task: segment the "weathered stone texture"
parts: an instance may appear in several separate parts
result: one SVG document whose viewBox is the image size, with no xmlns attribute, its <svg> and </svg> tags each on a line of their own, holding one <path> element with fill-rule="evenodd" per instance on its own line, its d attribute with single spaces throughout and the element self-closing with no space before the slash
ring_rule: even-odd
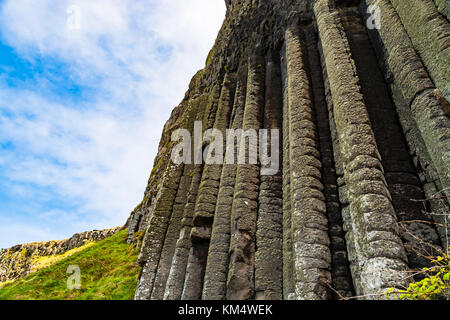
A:
<svg viewBox="0 0 450 320">
<path fill-rule="evenodd" d="M 181 222 L 187 200 L 188 189 L 191 183 L 190 173 L 192 172 L 193 166 L 187 164 L 184 168 L 184 173 L 180 180 L 176 198 L 175 199 L 175 203 L 172 210 L 172 217 L 171 217 L 165 238 L 163 249 L 161 253 L 161 258 L 158 264 L 158 268 L 154 286 L 151 298 L 155 300 L 159 300 L 163 299 L 167 281 L 172 263 L 177 241 L 182 227 L 182 222 Z"/>
<path fill-rule="evenodd" d="M 184 208 L 181 231 L 177 241 L 174 256 L 165 290 L 164 299 L 175 300 L 181 300 L 184 285 L 186 270 L 189 255 L 192 245 L 190 236 L 192 228 L 192 220 L 194 211 L 194 207 L 203 170 L 203 165 L 195 165 L 192 171 L 192 179 L 187 198 L 187 202 Z"/>
<path fill-rule="evenodd" d="M 447 100 L 450 100 L 450 25 L 446 19 L 438 12 L 436 7 L 431 1 L 413 0 L 406 1 L 402 0 L 390 0 L 390 1 L 398 14 L 415 48 L 421 57 L 435 84 L 440 89 Z"/>
<path fill-rule="evenodd" d="M 306 46 L 304 38 L 297 28 L 288 28 L 286 35 L 286 55 L 288 78 L 287 84 L 288 88 L 290 151 L 291 185 L 290 189 L 291 195 L 293 254 L 294 264 L 295 290 L 296 297 L 300 299 L 327 299 L 328 295 L 327 283 L 331 283 L 331 263 L 330 242 L 328 234 L 325 197 L 323 193 L 323 188 L 321 171 L 322 165 L 318 148 L 318 134 L 315 122 L 311 97 L 311 89 L 306 68 L 307 58 Z"/>
<path fill-rule="evenodd" d="M 418 244 L 418 240 L 439 246 L 438 236 L 434 227 L 429 224 L 433 219 L 423 214 L 423 205 L 416 200 L 425 199 L 425 195 L 421 187 L 412 162 L 393 103 L 383 76 L 377 64 L 377 57 L 371 48 L 371 44 L 360 16 L 357 10 L 345 9 L 341 11 L 341 16 L 345 18 L 344 25 L 357 70 L 364 99 L 380 153 L 389 191 L 392 197 L 392 201 L 396 214 L 401 226 L 400 235 L 406 249 L 410 267 L 417 269 L 425 267 L 429 262 L 423 257 L 434 251 L 431 247 Z"/>
<path fill-rule="evenodd" d="M 195 293 L 192 289 L 192 286 L 186 284 L 183 295 L 187 299 L 191 299 L 200 298 L 202 294 L 203 282 L 207 260 L 206 258 L 211 237 L 213 223 L 221 177 L 222 167 L 221 163 L 215 164 L 210 164 L 211 154 L 207 153 L 206 162 L 204 167 L 194 211 L 193 222 L 193 227 L 191 231 L 191 238 L 193 245 L 190 253 L 186 281 L 195 283 L 196 287 Z M 213 129 L 220 131 L 225 139 L 224 133 L 228 123 L 232 110 L 234 94 L 236 83 L 235 75 L 226 73 L 220 95 L 215 118 L 211 118 L 207 121 L 214 119 Z M 220 160 L 223 160 L 224 156 L 223 154 Z"/>
<path fill-rule="evenodd" d="M 323 0 L 227 0 L 226 18 L 204 68 L 195 75 L 183 100 L 174 110 L 164 129 L 155 163 L 143 201 L 132 213 L 128 221 L 129 241 L 141 246 L 139 261 L 143 266 L 135 299 L 310 299 L 321 300 L 357 296 L 367 299 L 382 299 L 384 290 L 391 287 L 402 288 L 408 285 L 407 273 L 430 264 L 421 254 L 447 246 L 450 185 L 449 22 L 444 0 L 379 0 L 345 1 Z M 234 163 L 173 164 L 170 158 L 175 142 L 170 141 L 171 133 L 179 127 L 193 131 L 194 121 L 202 121 L 203 133 L 210 129 L 221 130 L 225 139 L 227 129 L 280 129 L 279 171 L 269 175 L 263 174 L 268 165 L 259 161 L 249 163 L 248 151 L 259 153 L 261 144 L 241 139 L 239 147 L 231 151 L 236 159 Z M 367 8 L 375 4 L 381 11 L 379 28 L 368 28 L 366 22 L 370 15 Z M 237 163 L 238 154 L 247 153 L 244 163 Z M 209 142 L 203 142 L 202 151 L 208 150 Z"/>
<path fill-rule="evenodd" d="M 208 300 L 223 300 L 226 295 L 226 286 L 228 271 L 229 251 L 231 232 L 231 217 L 234 191 L 236 176 L 236 165 L 224 163 L 222 172 L 212 228 L 212 232 L 208 255 L 208 260 L 205 272 L 205 282 L 203 290 L 202 298 Z M 247 67 L 242 67 L 239 73 L 239 77 L 237 81 L 233 111 L 231 117 L 231 129 L 238 129 L 242 127 L 244 112 L 246 91 L 247 73 Z M 237 147 L 233 152 L 236 159 L 238 154 Z"/>
<path fill-rule="evenodd" d="M 314 10 L 317 18 L 318 26 L 328 73 L 333 101 L 336 126 L 344 167 L 344 177 L 349 191 L 350 213 L 353 227 L 356 257 L 361 268 L 360 277 L 362 292 L 356 292 L 364 295 L 377 293 L 397 282 L 397 286 L 402 284 L 405 274 L 400 271 L 407 271 L 406 254 L 397 233 L 395 213 L 391 203 L 384 176 L 379 153 L 356 74 L 356 67 L 352 58 L 348 53 L 350 49 L 341 21 L 339 14 L 332 1 L 325 0 L 316 2 Z M 375 278 L 375 274 L 385 274 L 390 276 Z M 385 267 L 385 271 L 376 270 L 379 267 Z"/>
<path fill-rule="evenodd" d="M 339 198 L 332 140 L 333 138 L 330 127 L 331 115 L 328 111 L 327 100 L 325 92 L 325 84 L 322 74 L 321 59 L 317 45 L 318 40 L 313 25 L 305 29 L 306 44 L 308 49 L 309 66 L 315 115 L 316 118 L 322 164 L 322 180 L 324 188 L 323 192 L 325 196 L 326 202 L 328 225 L 328 229 L 330 240 L 330 248 L 332 260 L 331 272 L 333 288 L 337 291 L 340 296 L 354 296 L 354 291 L 349 266 L 345 240 L 345 236 L 341 214 L 341 205 L 339 202 Z"/>
<path fill-rule="evenodd" d="M 433 189 L 441 190 L 448 197 L 449 175 L 448 170 L 450 166 L 448 154 L 450 147 L 448 143 L 448 129 L 450 125 L 448 115 L 449 103 L 436 88 L 407 33 L 404 28 L 399 16 L 388 0 L 366 1 L 361 2 L 362 11 L 366 12 L 367 5 L 378 5 L 381 10 L 381 29 L 368 31 L 381 65 L 387 84 L 389 84 L 396 110 L 415 166 L 421 183 L 425 185 L 434 185 Z M 431 217 L 438 223 L 437 227 L 442 243 L 446 242 L 446 231 L 441 225 L 445 225 L 445 220 L 441 213 L 448 213 L 448 200 L 444 199 L 432 201 L 433 211 L 442 215 Z M 431 194 L 426 192 L 427 199 L 435 196 L 438 191 Z"/>
<path fill-rule="evenodd" d="M 260 176 L 260 163 L 252 164 L 248 161 L 244 164 L 237 164 L 236 182 L 232 208 L 231 222 L 230 263 L 227 282 L 227 299 L 233 300 L 252 299 L 255 293 L 254 273 L 256 225 L 258 210 L 258 203 Z M 249 70 L 247 86 L 247 92 L 242 129 L 245 131 L 250 129 L 257 130 L 262 128 L 262 111 L 264 104 L 265 75 L 264 58 L 260 56 L 252 56 L 249 60 Z M 258 143 L 242 136 L 240 143 L 239 153 L 245 152 L 247 157 L 252 153 L 258 153 Z"/>
<path fill-rule="evenodd" d="M 282 180 L 281 173 L 279 170 L 276 174 L 268 176 L 262 174 L 260 180 L 259 209 L 257 222 L 255 264 L 255 298 L 262 300 L 282 300 L 282 259 L 283 255 L 282 248 L 282 222 L 283 218 L 282 211 L 283 200 L 282 193 Z M 281 130 L 282 99 L 281 92 L 282 94 L 281 72 L 279 58 L 269 53 L 266 59 L 266 82 L 264 122 L 263 128 Z M 271 148 L 271 144 L 272 132 L 270 132 L 267 139 L 268 147 L 267 145 L 268 154 L 272 156 L 276 153 L 280 153 L 280 149 L 275 150 Z M 266 164 L 261 167 L 268 167 Z"/>
<path fill-rule="evenodd" d="M 450 5 L 449 0 L 434 0 L 434 2 L 439 12 L 447 18 L 447 22 L 448 21 L 450 20 Z"/>
<path fill-rule="evenodd" d="M 166 172 L 166 176 L 163 178 L 162 187 L 157 196 L 156 203 L 150 222 L 145 234 L 142 245 L 142 249 L 138 258 L 138 262 L 143 266 L 143 268 L 135 298 L 139 300 L 149 299 L 152 292 L 157 269 L 159 262 L 170 218 L 172 210 L 177 192 L 178 185 L 183 171 L 184 165 L 171 165 Z"/>
<path fill-rule="evenodd" d="M 294 292 L 292 248 L 292 236 L 291 227 L 292 223 L 290 181 L 290 153 L 289 114 L 287 75 L 287 66 L 285 56 L 286 45 L 284 45 L 281 55 L 281 68 L 283 92 L 282 142 L 283 148 L 282 174 L 283 186 L 283 221 L 282 225 L 283 229 L 283 235 L 282 239 L 283 243 L 283 299 L 294 299 Z"/>
</svg>

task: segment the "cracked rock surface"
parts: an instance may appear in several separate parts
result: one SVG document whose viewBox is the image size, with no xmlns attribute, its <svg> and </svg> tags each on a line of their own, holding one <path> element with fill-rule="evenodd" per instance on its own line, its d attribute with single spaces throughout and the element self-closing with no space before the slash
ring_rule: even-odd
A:
<svg viewBox="0 0 450 320">
<path fill-rule="evenodd" d="M 157 299 L 302 299 L 325 300 L 358 295 L 374 299 L 382 298 L 379 294 L 388 288 L 406 286 L 405 273 L 428 266 L 423 256 L 447 245 L 445 221 L 449 212 L 450 176 L 450 26 L 445 1 L 435 0 L 226 0 L 227 11 L 225 20 L 203 69 L 194 76 L 183 100 L 174 110 L 164 129 L 154 167 L 142 202 L 132 213 L 128 221 L 129 241 L 141 245 L 139 262 L 143 267 L 135 297 L 140 300 Z M 177 164 L 171 163 L 171 133 L 180 128 L 193 132 L 200 121 L 204 132 L 208 129 L 278 129 L 280 133 L 279 169 L 274 175 L 264 175 L 265 163 Z M 380 12 L 378 28 L 368 28 L 367 20 L 372 18 L 368 6 L 377 6 Z M 251 151 L 255 146 L 241 141 L 241 151 Z"/>
</svg>

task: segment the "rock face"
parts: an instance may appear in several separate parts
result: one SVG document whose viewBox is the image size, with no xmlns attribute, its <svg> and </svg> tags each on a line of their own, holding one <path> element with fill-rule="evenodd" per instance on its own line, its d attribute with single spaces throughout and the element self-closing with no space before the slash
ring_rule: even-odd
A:
<svg viewBox="0 0 450 320">
<path fill-rule="evenodd" d="M 39 267 L 36 263 L 36 260 L 43 257 L 50 257 L 63 254 L 70 250 L 83 246 L 89 242 L 102 240 L 111 236 L 120 230 L 120 228 L 113 228 L 115 229 L 100 230 L 102 231 L 97 230 L 76 234 L 69 239 L 25 244 L 15 246 L 9 249 L 4 249 L 0 251 L 0 283 L 20 278 L 25 276 L 32 272 L 37 271 Z"/>
<path fill-rule="evenodd" d="M 143 267 L 135 299 L 312 299 L 323 300 L 356 295 L 374 299 L 382 298 L 381 291 L 391 287 L 400 288 L 408 284 L 407 272 L 426 266 L 429 261 L 424 257 L 447 245 L 450 181 L 450 27 L 445 0 L 372 0 L 354 1 L 316 0 L 226 0 L 227 10 L 226 18 L 204 68 L 195 75 L 181 104 L 175 108 L 164 129 L 155 163 L 143 201 L 133 212 L 128 221 L 130 242 L 138 241 L 142 245 L 139 262 Z M 177 164 L 171 161 L 171 152 L 177 142 L 171 141 L 172 132 L 181 128 L 193 132 L 200 121 L 204 130 L 209 129 L 279 129 L 281 133 L 279 154 L 281 163 L 280 170 L 271 176 L 262 174 L 265 163 Z M 242 141 L 240 151 L 251 151 L 252 146 Z"/>
</svg>

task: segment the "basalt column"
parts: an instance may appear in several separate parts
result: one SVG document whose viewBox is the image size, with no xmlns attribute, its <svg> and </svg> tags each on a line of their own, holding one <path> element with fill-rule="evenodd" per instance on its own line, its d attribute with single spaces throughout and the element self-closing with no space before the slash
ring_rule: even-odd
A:
<svg viewBox="0 0 450 320">
<path fill-rule="evenodd" d="M 151 298 L 154 290 L 155 290 L 155 297 L 162 299 L 166 284 L 168 274 L 171 267 L 175 246 L 181 227 L 181 220 L 184 209 L 183 208 L 186 204 L 191 177 L 192 166 L 188 164 L 174 164 L 170 158 L 170 152 L 166 152 L 168 158 L 168 164 L 162 178 L 161 186 L 153 202 L 151 207 L 149 220 L 147 229 L 143 240 L 141 252 L 138 259 L 139 263 L 143 265 L 143 268 L 135 298 L 141 300 L 146 300 Z M 183 102 L 181 105 L 184 109 L 184 117 L 177 123 L 173 124 L 173 130 L 177 127 L 193 131 L 195 120 L 206 119 L 203 122 L 208 121 L 206 115 L 215 114 L 216 102 L 213 89 L 208 102 L 207 99 L 199 99 L 199 103 L 192 101 L 188 103 Z M 156 291 L 154 288 L 157 274 L 158 274 L 158 285 Z"/>
<path fill-rule="evenodd" d="M 193 216 L 193 227 L 191 231 L 191 237 L 192 245 L 187 270 L 187 275 L 182 298 L 186 300 L 200 299 L 202 294 L 203 282 L 207 259 L 209 244 L 217 199 L 217 195 L 219 191 L 220 178 L 222 170 L 224 141 L 213 141 L 220 138 L 214 135 L 212 131 L 210 137 L 211 141 L 210 148 L 204 151 L 205 164 L 201 182 L 199 188 Z M 235 86 L 235 75 L 226 73 L 221 91 L 217 111 L 215 117 L 213 129 L 221 133 L 223 139 L 232 109 Z"/>
<path fill-rule="evenodd" d="M 139 256 L 139 262 L 143 263 L 143 269 L 141 274 L 135 299 L 140 300 L 149 300 L 153 289 L 156 272 L 170 219 L 170 214 L 177 194 L 178 186 L 183 172 L 184 164 L 179 165 L 170 165 L 162 182 L 163 186 L 157 196 L 155 207 L 151 219 L 142 244 L 143 248 Z"/>
<path fill-rule="evenodd" d="M 247 136 L 242 135 L 240 144 L 239 157 L 248 159 L 244 164 L 238 162 L 231 220 L 230 263 L 227 282 L 227 299 L 234 300 L 240 300 L 253 299 L 255 292 L 254 272 L 255 264 L 255 243 L 260 177 L 260 166 L 257 159 L 258 151 L 258 131 L 261 127 L 264 104 L 265 72 L 265 57 L 257 55 L 249 59 L 249 70 L 247 84 L 247 92 L 242 131 L 251 133 Z"/>
<path fill-rule="evenodd" d="M 228 272 L 231 225 L 231 216 L 236 176 L 236 164 L 238 153 L 234 145 L 236 141 L 227 135 L 228 144 L 232 139 L 233 145 L 233 150 L 230 150 L 228 146 L 226 152 L 232 152 L 234 156 L 234 160 L 230 163 L 225 162 L 223 166 L 222 171 L 214 218 L 205 274 L 202 298 L 206 300 L 221 300 L 225 299 L 226 293 L 226 284 Z M 238 130 L 242 128 L 243 116 L 245 103 L 247 75 L 248 69 L 246 66 L 240 68 L 236 90 L 233 111 L 231 118 L 232 123 L 231 130 Z"/>
<path fill-rule="evenodd" d="M 411 0 L 407 1 L 401 0 L 390 0 L 390 2 L 395 9 L 410 39 L 421 58 L 433 81 L 440 90 L 446 99 L 450 101 L 450 49 L 449 45 L 450 31 L 450 23 L 439 12 L 437 7 L 431 1 Z M 447 11 L 449 5 L 447 0 Z"/>
<path fill-rule="evenodd" d="M 332 141 L 333 137 L 330 127 L 330 122 L 335 122 L 331 116 L 332 112 L 328 112 L 327 100 L 325 92 L 325 83 L 322 75 L 323 71 L 318 46 L 318 41 L 314 26 L 312 23 L 305 30 L 306 45 L 308 49 L 309 71 L 312 87 L 312 94 L 317 125 L 319 140 L 322 165 L 322 177 L 326 202 L 328 225 L 332 263 L 331 269 L 332 285 L 339 296 L 335 298 L 354 296 L 352 278 L 350 272 L 341 212 L 341 205 L 339 201 L 339 197 L 333 147 Z"/>
<path fill-rule="evenodd" d="M 329 293 L 328 285 L 331 281 L 330 269 L 331 265 L 330 242 L 328 234 L 325 197 L 323 193 L 320 154 L 318 147 L 318 138 L 313 109 L 310 83 L 306 67 L 307 61 L 307 50 L 303 33 L 297 27 L 289 27 L 286 33 L 286 48 L 288 100 L 290 148 L 290 175 L 291 208 L 292 216 L 291 221 L 294 267 L 295 294 L 298 299 L 318 299 L 327 300 Z"/>
<path fill-rule="evenodd" d="M 450 159 L 447 155 L 450 151 L 449 141 L 450 133 L 450 121 L 448 117 L 449 103 L 443 96 L 440 90 L 436 88 L 422 61 L 416 51 L 397 13 L 391 3 L 387 0 L 371 1 L 362 1 L 361 8 L 364 13 L 368 5 L 377 4 L 382 12 L 380 29 L 367 30 L 380 64 L 384 72 L 385 81 L 390 84 L 390 88 L 395 107 L 415 166 L 427 198 L 438 198 L 430 201 L 432 211 L 439 215 L 433 215 L 444 248 L 448 246 L 447 234 L 450 234 L 450 229 L 445 228 L 449 210 L 448 195 L 449 186 L 446 182 L 446 177 L 438 167 L 450 168 Z M 447 36 L 447 42 L 450 46 L 450 40 Z"/>
<path fill-rule="evenodd" d="M 319 41 L 318 46 L 320 57 L 324 86 L 325 98 L 327 106 L 330 135 L 334 162 L 337 190 L 340 206 L 340 211 L 339 215 L 334 215 L 334 209 L 328 210 L 329 226 L 333 259 L 333 284 L 335 289 L 342 295 L 348 295 L 343 290 L 344 284 L 341 286 L 337 285 L 337 269 L 344 271 L 341 275 L 346 274 L 350 281 L 350 287 L 356 288 L 360 286 L 359 274 L 360 270 L 356 257 L 354 241 L 348 196 L 347 186 L 344 179 L 344 172 L 339 142 L 334 115 L 334 108 L 325 60 L 321 44 Z M 335 265 L 339 259 L 333 258 L 340 253 L 336 249 L 335 243 L 339 243 L 341 238 L 345 248 L 345 259 L 340 261 L 339 268 Z M 325 172 L 324 180 L 325 182 L 328 178 Z M 351 267 L 351 276 L 349 270 L 345 271 L 344 270 Z M 324 146 L 321 139 L 321 147 Z M 332 170 L 329 175 L 333 175 Z M 326 157 L 326 151 L 323 156 Z M 338 220 L 342 220 L 341 224 Z"/>
<path fill-rule="evenodd" d="M 282 161 L 283 201 L 283 221 L 282 225 L 283 229 L 283 293 L 283 300 L 294 299 L 293 265 L 292 252 L 292 239 L 291 224 L 292 216 L 291 211 L 290 176 L 290 146 L 289 123 L 289 111 L 287 77 L 287 68 L 285 56 L 286 46 L 285 43 L 280 54 L 281 58 L 282 89 L 283 97 L 282 137 L 283 153 Z"/>
<path fill-rule="evenodd" d="M 175 203 L 172 210 L 172 214 L 166 236 L 158 267 L 153 290 L 151 297 L 152 300 L 159 300 L 163 299 L 165 289 L 167 280 L 170 270 L 177 240 L 182 226 L 181 223 L 182 218 L 187 199 L 188 189 L 191 183 L 191 177 L 190 175 L 193 169 L 193 165 L 185 165 L 183 175 L 180 180 L 177 195 L 175 199 Z"/>
<path fill-rule="evenodd" d="M 164 297 L 165 300 L 181 300 L 182 295 L 189 254 L 192 245 L 191 242 L 190 233 L 192 229 L 192 221 L 195 203 L 203 170 L 203 165 L 195 165 L 195 166 L 192 172 L 192 179 L 188 195 L 186 204 L 183 211 L 182 228 L 177 242 L 172 264 L 166 286 Z"/>
<path fill-rule="evenodd" d="M 334 109 L 335 120 L 344 170 L 344 176 L 347 186 L 357 263 L 361 266 L 361 271 L 358 275 L 361 287 L 357 293 L 365 295 L 380 293 L 383 289 L 404 284 L 404 271 L 408 270 L 406 254 L 401 240 L 398 235 L 398 227 L 394 210 L 392 206 L 390 193 L 387 188 L 379 153 L 356 74 L 356 68 L 349 52 L 349 45 L 343 29 L 339 15 L 334 5 L 334 1 L 324 0 L 318 0 L 313 8 L 316 16 L 329 79 Z"/>
<path fill-rule="evenodd" d="M 190 170 L 188 174 L 190 178 L 190 184 L 188 188 L 186 203 L 183 209 L 183 213 L 181 223 L 181 229 L 178 235 L 171 265 L 166 284 L 163 298 L 167 300 L 180 300 L 182 296 L 189 254 L 192 246 L 190 235 L 193 225 L 192 221 L 193 219 L 194 209 L 200 183 L 203 172 L 203 164 L 193 164 L 189 166 Z M 215 110 L 215 100 L 218 90 L 214 90 L 212 94 L 212 102 L 205 93 L 192 100 L 192 104 L 197 106 L 197 109 L 208 105 L 208 111 L 203 114 L 199 113 L 195 115 L 196 120 L 202 122 L 202 124 L 210 124 L 210 119 L 209 114 Z M 191 143 L 191 149 L 192 151 L 191 156 L 195 157 L 195 153 L 201 151 L 195 149 L 195 144 Z M 200 144 L 202 142 L 196 141 Z"/>
<path fill-rule="evenodd" d="M 359 17 L 359 11 L 355 7 L 342 10 L 340 13 L 354 59 L 364 99 L 380 153 L 383 167 L 395 211 L 400 224 L 400 234 L 406 250 L 410 267 L 417 270 L 427 266 L 429 262 L 425 256 L 435 255 L 433 247 L 440 247 L 440 242 L 431 218 L 424 213 L 424 207 L 420 200 L 426 198 L 424 193 L 409 153 L 395 109 L 386 84 L 377 63 L 376 57 L 363 24 Z"/>
<path fill-rule="evenodd" d="M 189 189 L 187 201 L 183 211 L 182 228 L 179 235 L 175 249 L 174 258 L 169 275 L 164 295 L 164 299 L 181 299 L 183 295 L 185 280 L 193 275 L 189 273 L 188 266 L 192 264 L 192 258 L 189 260 L 192 245 L 190 235 L 193 225 L 193 219 L 195 204 L 197 199 L 198 191 L 204 168 L 202 161 L 198 161 L 198 158 L 202 159 L 202 150 L 196 150 L 196 143 L 201 146 L 203 133 L 200 129 L 194 126 L 197 136 L 194 135 L 195 142 L 191 144 L 192 150 L 193 161 L 202 164 L 195 164 L 193 169 L 189 174 L 192 178 L 191 184 Z M 193 103 L 199 106 L 200 109 L 204 109 L 204 112 L 196 114 L 196 119 L 205 127 L 212 126 L 217 109 L 217 103 L 220 93 L 220 86 L 215 85 L 209 93 L 204 93 L 193 99 Z"/>
<path fill-rule="evenodd" d="M 263 138 L 261 148 L 267 148 L 259 152 L 272 158 L 272 163 L 262 163 L 259 196 L 259 207 L 257 225 L 255 263 L 255 298 L 262 300 L 282 300 L 282 294 L 282 212 L 283 201 L 281 168 L 279 163 L 280 155 L 280 136 L 282 108 L 282 95 L 281 72 L 278 54 L 270 53 L 267 58 L 266 71 L 266 81 L 264 119 L 264 128 L 269 130 Z"/>
<path fill-rule="evenodd" d="M 404 289 L 421 278 L 415 272 L 431 265 L 431 258 L 448 247 L 450 196 L 450 125 L 449 80 L 450 26 L 444 0 L 226 0 L 227 9 L 224 23 L 202 69 L 192 79 L 181 103 L 175 108 L 165 126 L 144 198 L 128 218 L 128 241 L 140 249 L 139 262 L 143 267 L 136 292 L 136 299 L 203 300 L 277 300 L 385 299 L 388 288 Z M 171 135 L 176 129 L 188 129 L 191 134 L 192 163 L 174 164 L 170 155 L 181 146 Z"/>
</svg>

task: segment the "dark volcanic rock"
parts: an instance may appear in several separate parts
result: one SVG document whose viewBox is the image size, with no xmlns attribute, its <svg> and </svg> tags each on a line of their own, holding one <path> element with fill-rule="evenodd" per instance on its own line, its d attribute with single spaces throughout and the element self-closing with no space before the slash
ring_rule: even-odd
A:
<svg viewBox="0 0 450 320">
<path fill-rule="evenodd" d="M 174 110 L 164 129 L 155 163 L 143 201 L 132 213 L 128 222 L 130 242 L 137 241 L 142 245 L 139 261 L 143 266 L 135 299 L 333 299 L 342 296 L 365 295 L 377 299 L 386 288 L 406 286 L 405 272 L 427 266 L 428 260 L 422 257 L 447 244 L 445 224 L 449 210 L 450 174 L 449 68 L 450 64 L 450 27 L 444 1 L 394 0 L 334 1 L 330 0 L 226 0 L 227 14 L 215 44 L 207 59 L 205 68 L 195 75 L 183 100 Z M 280 141 L 280 158 L 280 171 L 265 176 L 266 163 L 177 164 L 171 163 L 172 131 L 181 128 L 193 132 L 195 120 L 201 122 L 203 129 L 280 129 Z M 242 150 L 250 151 L 256 146 L 242 143 Z"/>
</svg>

